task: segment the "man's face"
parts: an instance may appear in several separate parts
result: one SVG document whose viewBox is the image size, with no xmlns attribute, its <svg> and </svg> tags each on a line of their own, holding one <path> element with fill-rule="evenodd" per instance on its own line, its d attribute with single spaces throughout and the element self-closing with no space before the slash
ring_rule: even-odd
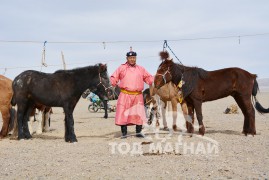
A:
<svg viewBox="0 0 269 180">
<path fill-rule="evenodd" d="M 136 63 L 136 56 L 130 56 L 128 57 L 127 58 L 127 62 L 131 65 L 135 65 Z"/>
</svg>

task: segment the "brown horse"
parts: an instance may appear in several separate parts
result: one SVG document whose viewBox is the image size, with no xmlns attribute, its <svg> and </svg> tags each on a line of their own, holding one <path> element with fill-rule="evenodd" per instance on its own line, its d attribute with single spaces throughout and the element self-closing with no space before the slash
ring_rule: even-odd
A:
<svg viewBox="0 0 269 180">
<path fill-rule="evenodd" d="M 167 125 L 166 116 L 166 108 L 168 104 L 168 101 L 171 101 L 173 114 L 173 130 L 176 131 L 177 129 L 176 121 L 177 119 L 177 104 L 180 103 L 186 123 L 186 127 L 188 130 L 188 126 L 191 122 L 192 125 L 194 122 L 194 115 L 193 111 L 189 110 L 185 101 L 181 101 L 181 94 L 180 90 L 176 85 L 171 82 L 170 82 L 158 89 L 152 86 L 146 91 L 146 89 L 143 93 L 144 98 L 145 106 L 149 106 L 149 103 L 153 103 L 153 107 L 149 118 L 149 123 L 152 122 L 153 117 L 154 113 L 157 119 L 156 124 L 157 127 L 159 125 L 159 121 L 160 117 L 157 106 L 157 103 L 155 95 L 157 94 L 160 98 L 160 100 L 164 103 L 162 104 L 161 105 L 162 115 L 164 130 L 168 129 Z"/>
<path fill-rule="evenodd" d="M 13 118 L 14 114 L 12 111 L 11 100 L 13 95 L 12 86 L 12 80 L 11 80 L 4 76 L 0 75 L 0 110 L 2 115 L 3 123 L 2 128 L 0 134 L 0 138 L 2 138 L 6 136 L 9 130 L 9 126 L 12 121 L 10 120 Z"/>
<path fill-rule="evenodd" d="M 230 68 L 222 69 L 214 71 L 207 71 L 200 68 L 194 67 L 187 67 L 173 62 L 169 57 L 168 52 L 161 52 L 160 55 L 163 61 L 160 65 L 157 71 L 154 82 L 156 87 L 159 88 L 165 84 L 171 81 L 175 84 L 179 84 L 180 82 L 184 82 L 184 85 L 182 87 L 183 96 L 186 101 L 189 108 L 195 110 L 199 125 L 199 133 L 203 136 L 205 132 L 205 128 L 203 123 L 202 108 L 202 104 L 203 102 L 215 100 L 226 97 L 230 95 L 234 98 L 244 115 L 244 119 L 243 132 L 245 135 L 249 134 L 256 135 L 255 120 L 255 111 L 252 104 L 251 98 L 254 97 L 255 104 L 255 108 L 261 113 L 266 113 L 256 98 L 257 93 L 258 89 L 258 84 L 256 80 L 257 76 L 239 68 Z M 188 132 L 192 131 L 188 128 Z"/>
</svg>

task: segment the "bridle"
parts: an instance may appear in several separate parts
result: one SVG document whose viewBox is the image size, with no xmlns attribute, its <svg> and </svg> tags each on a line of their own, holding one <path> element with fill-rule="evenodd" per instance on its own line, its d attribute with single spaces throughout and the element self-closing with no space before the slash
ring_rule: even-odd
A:
<svg viewBox="0 0 269 180">
<path fill-rule="evenodd" d="M 113 89 L 113 87 L 110 89 L 112 89 L 113 95 L 112 95 L 115 100 L 117 96 L 117 100 L 119 96 L 119 94 L 117 94 L 115 90 L 116 88 Z"/>
<path fill-rule="evenodd" d="M 119 95 L 113 90 L 113 86 L 109 85 L 111 86 L 107 87 L 102 83 L 101 73 L 99 71 L 99 84 L 98 82 L 97 86 L 102 85 L 106 92 L 110 89 L 112 90 L 113 95 L 112 95 L 114 99 L 116 99 L 115 96 L 115 94 L 118 98 Z"/>
<path fill-rule="evenodd" d="M 170 74 L 171 78 L 172 76 L 170 71 L 169 70 L 169 66 L 168 68 L 163 74 L 157 73 L 156 72 L 156 76 L 162 76 L 163 80 L 164 80 L 164 84 L 168 83 L 167 82 L 165 77 L 167 75 L 165 74 Z"/>
<path fill-rule="evenodd" d="M 97 86 L 102 85 L 104 88 L 107 93 L 107 90 L 112 88 L 112 86 L 106 87 L 102 82 L 101 74 L 99 71 L 99 84 L 98 82 Z"/>
</svg>

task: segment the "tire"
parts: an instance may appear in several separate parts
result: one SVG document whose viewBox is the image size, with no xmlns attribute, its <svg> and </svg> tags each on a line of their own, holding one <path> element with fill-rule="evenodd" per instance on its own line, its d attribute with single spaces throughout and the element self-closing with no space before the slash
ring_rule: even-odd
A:
<svg viewBox="0 0 269 180">
<path fill-rule="evenodd" d="M 93 105 L 91 103 L 88 107 L 88 111 L 90 112 L 94 112 Z"/>
<path fill-rule="evenodd" d="M 95 102 L 93 105 L 93 108 L 92 108 L 94 112 L 97 112 L 99 109 L 97 104 Z"/>
<path fill-rule="evenodd" d="M 97 104 L 95 103 L 91 104 L 88 106 L 88 111 L 91 112 L 97 112 L 99 109 Z"/>
</svg>

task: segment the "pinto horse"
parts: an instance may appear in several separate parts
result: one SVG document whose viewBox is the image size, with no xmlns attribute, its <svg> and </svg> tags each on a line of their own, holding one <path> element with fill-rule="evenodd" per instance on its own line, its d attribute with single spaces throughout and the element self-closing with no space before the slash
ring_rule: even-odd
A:
<svg viewBox="0 0 269 180">
<path fill-rule="evenodd" d="M 2 116 L 3 123 L 2 128 L 0 134 L 0 138 L 2 138 L 6 136 L 9 130 L 10 126 L 13 122 L 15 117 L 15 111 L 13 108 L 12 110 L 11 101 L 13 93 L 12 88 L 12 80 L 4 76 L 0 75 L 0 109 Z"/>
<path fill-rule="evenodd" d="M 28 126 L 30 134 L 32 135 L 34 131 L 33 128 L 33 122 L 36 121 L 37 121 L 36 134 L 42 134 L 42 132 L 47 132 L 49 131 L 50 121 L 50 117 L 53 112 L 51 107 L 49 107 L 39 104 L 35 104 L 32 111 L 29 116 Z M 14 138 L 18 137 L 18 128 L 17 121 L 14 122 L 14 123 L 12 136 L 10 137 Z"/>
<path fill-rule="evenodd" d="M 184 82 L 182 88 L 183 96 L 186 101 L 189 108 L 195 110 L 199 125 L 199 134 L 204 135 L 205 129 L 203 122 L 202 109 L 202 104 L 203 102 L 215 100 L 226 97 L 230 95 L 234 98 L 244 115 L 244 124 L 242 133 L 246 135 L 249 134 L 256 135 L 255 120 L 255 111 L 252 102 L 253 98 L 255 102 L 255 107 L 259 113 L 264 113 L 268 112 L 260 104 L 257 100 L 256 97 L 258 89 L 258 84 L 256 78 L 257 76 L 239 68 L 229 68 L 212 71 L 207 71 L 201 68 L 184 66 L 173 62 L 173 60 L 169 58 L 168 52 L 160 52 L 160 56 L 163 61 L 159 66 L 155 78 L 154 82 L 157 88 L 158 88 L 171 81 L 175 84 L 179 84 L 180 82 Z M 190 127 L 187 132 L 193 133 Z"/>
<path fill-rule="evenodd" d="M 54 73 L 44 73 L 31 70 L 25 71 L 18 75 L 14 80 L 12 86 L 14 93 L 12 100 L 12 105 L 17 104 L 18 108 L 17 110 L 18 130 L 18 139 L 28 139 L 32 137 L 29 131 L 27 122 L 35 104 L 42 104 L 51 107 L 63 107 L 65 115 L 64 122 L 65 120 L 65 142 L 78 142 L 74 130 L 74 124 L 73 111 L 83 92 L 88 88 L 97 88 L 96 94 L 102 99 L 106 99 L 110 92 L 111 94 L 109 77 L 107 73 L 107 66 L 102 64 L 98 64 L 94 66 L 89 66 L 68 70 L 59 70 Z"/>
</svg>

